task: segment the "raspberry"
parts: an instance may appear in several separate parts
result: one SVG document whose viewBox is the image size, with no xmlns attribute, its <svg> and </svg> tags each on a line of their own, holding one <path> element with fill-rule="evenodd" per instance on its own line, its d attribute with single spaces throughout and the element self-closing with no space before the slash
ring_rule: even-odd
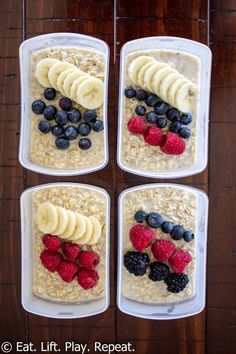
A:
<svg viewBox="0 0 236 354">
<path fill-rule="evenodd" d="M 79 261 L 81 266 L 86 269 L 90 270 L 94 270 L 97 265 L 98 265 L 99 261 L 99 257 L 95 252 L 89 251 L 82 251 L 79 255 Z"/>
<path fill-rule="evenodd" d="M 61 245 L 61 241 L 57 236 L 53 236 L 49 234 L 45 234 L 42 239 L 43 242 L 46 247 L 49 251 L 56 252 Z"/>
<path fill-rule="evenodd" d="M 172 254 L 169 259 L 169 263 L 173 271 L 178 274 L 183 272 L 188 264 L 192 260 L 192 256 L 187 252 L 179 249 L 176 249 Z"/>
<path fill-rule="evenodd" d="M 130 231 L 129 236 L 132 243 L 136 250 L 140 252 L 144 250 L 151 242 L 155 237 L 156 236 L 154 231 L 153 231 L 147 227 L 146 227 L 139 224 L 134 226 L 130 229 Z"/>
<path fill-rule="evenodd" d="M 185 141 L 177 134 L 170 132 L 169 132 L 164 136 L 161 147 L 161 151 L 167 154 L 172 155 L 178 155 L 182 154 L 185 150 Z"/>
<path fill-rule="evenodd" d="M 152 251 L 155 258 L 159 261 L 167 261 L 175 249 L 175 245 L 170 241 L 164 240 L 157 240 L 153 243 L 152 247 Z"/>
<path fill-rule="evenodd" d="M 57 271 L 61 278 L 66 282 L 71 282 L 75 277 L 79 269 L 77 265 L 71 262 L 67 261 L 62 261 L 58 267 Z"/>
<path fill-rule="evenodd" d="M 136 276 L 143 276 L 146 272 L 146 270 L 149 264 L 150 259 L 149 258 L 148 254 L 144 253 L 137 252 L 133 251 L 128 251 L 124 256 L 124 264 L 125 268 L 129 271 L 129 273 L 133 274 Z"/>
<path fill-rule="evenodd" d="M 163 141 L 163 135 L 164 137 L 162 130 L 156 126 L 150 126 L 146 132 L 144 134 L 144 138 L 145 142 L 153 146 L 161 146 Z"/>
<path fill-rule="evenodd" d="M 53 252 L 46 250 L 45 250 L 40 254 L 40 258 L 42 263 L 45 268 L 52 272 L 55 272 L 60 263 L 61 263 L 62 259 L 61 255 L 59 253 Z"/>
<path fill-rule="evenodd" d="M 181 274 L 172 273 L 170 274 L 164 279 L 166 280 L 164 280 L 168 287 L 167 288 L 168 291 L 174 293 L 178 293 L 184 290 L 186 286 L 189 282 L 188 276 L 185 274 L 181 273 Z"/>
<path fill-rule="evenodd" d="M 78 282 L 81 286 L 81 287 L 85 289 L 85 290 L 93 288 L 95 286 L 99 279 L 99 276 L 97 272 L 93 270 L 89 270 L 83 269 L 79 271 L 78 276 Z"/>
<path fill-rule="evenodd" d="M 133 116 L 128 123 L 128 130 L 132 133 L 138 134 L 142 134 L 147 130 L 148 126 L 146 122 L 139 116 Z"/>
<path fill-rule="evenodd" d="M 77 244 L 73 244 L 69 242 L 65 242 L 62 247 L 62 248 L 64 255 L 68 261 L 75 262 L 75 261 L 77 257 L 81 251 L 81 249 Z"/>
</svg>

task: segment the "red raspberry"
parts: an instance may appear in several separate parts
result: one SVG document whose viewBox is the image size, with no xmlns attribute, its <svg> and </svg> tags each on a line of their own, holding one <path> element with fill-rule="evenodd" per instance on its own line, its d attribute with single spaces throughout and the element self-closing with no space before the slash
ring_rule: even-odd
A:
<svg viewBox="0 0 236 354">
<path fill-rule="evenodd" d="M 163 133 L 161 129 L 155 126 L 150 126 L 146 132 L 144 134 L 144 138 L 145 142 L 153 146 L 161 146 L 161 145 L 163 141 Z"/>
<path fill-rule="evenodd" d="M 93 270 L 91 270 L 81 269 L 78 274 L 78 282 L 85 290 L 93 288 L 95 286 L 99 279 L 99 276 L 97 272 Z"/>
<path fill-rule="evenodd" d="M 165 240 L 156 240 L 152 245 L 152 252 L 155 258 L 159 261 L 167 261 L 175 249 L 175 246 L 173 242 Z"/>
<path fill-rule="evenodd" d="M 53 252 L 46 250 L 45 250 L 41 252 L 40 257 L 42 263 L 45 268 L 52 272 L 55 272 L 57 268 L 61 262 L 62 260 L 62 256 L 58 253 Z"/>
<path fill-rule="evenodd" d="M 79 269 L 79 267 L 75 264 L 71 262 L 67 261 L 62 261 L 58 267 L 57 271 L 61 278 L 66 282 L 71 282 L 75 277 Z"/>
<path fill-rule="evenodd" d="M 49 251 L 56 252 L 59 248 L 61 245 L 61 241 L 59 237 L 50 235 L 51 234 L 45 234 L 42 239 L 43 242 L 46 247 Z"/>
<path fill-rule="evenodd" d="M 178 155 L 182 154 L 185 150 L 185 145 L 186 147 L 185 141 L 177 134 L 170 132 L 169 132 L 165 135 L 164 136 L 163 141 L 161 147 L 161 151 L 167 154 L 172 155 Z"/>
<path fill-rule="evenodd" d="M 79 255 L 79 261 L 81 266 L 86 269 L 90 270 L 94 270 L 97 265 L 98 265 L 99 261 L 99 257 L 95 252 L 89 251 L 82 251 Z"/>
<path fill-rule="evenodd" d="M 169 259 L 169 263 L 173 271 L 178 274 L 183 272 L 188 264 L 192 260 L 192 256 L 187 252 L 179 249 L 176 249 L 172 254 L 170 258 Z"/>
<path fill-rule="evenodd" d="M 136 225 L 131 228 L 129 233 L 130 239 L 132 243 L 136 250 L 140 252 L 144 250 L 147 246 L 148 247 L 152 240 L 156 238 L 155 232 L 150 229 L 149 228 L 138 224 L 139 225 Z"/>
<path fill-rule="evenodd" d="M 139 116 L 133 116 L 128 123 L 128 130 L 132 133 L 138 134 L 142 134 L 147 130 L 148 126 L 144 119 Z"/>
<path fill-rule="evenodd" d="M 62 247 L 62 248 L 64 255 L 68 261 L 75 262 L 75 261 L 77 257 L 81 251 L 81 249 L 77 244 L 73 244 L 70 242 L 65 242 Z"/>
</svg>

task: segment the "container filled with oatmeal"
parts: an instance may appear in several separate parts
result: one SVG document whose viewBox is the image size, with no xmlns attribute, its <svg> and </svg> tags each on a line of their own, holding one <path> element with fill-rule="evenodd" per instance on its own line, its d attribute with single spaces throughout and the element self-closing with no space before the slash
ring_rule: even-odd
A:
<svg viewBox="0 0 236 354">
<path fill-rule="evenodd" d="M 52 183 L 31 188 L 22 193 L 21 200 L 22 270 L 22 305 L 27 311 L 48 317 L 59 318 L 76 318 L 90 316 L 105 311 L 109 305 L 109 224 L 110 206 L 109 196 L 105 190 L 88 185 L 73 183 Z"/>
<path fill-rule="evenodd" d="M 107 108 L 109 59 L 109 49 L 106 43 L 98 39 L 84 35 L 68 33 L 54 33 L 35 37 L 23 42 L 20 48 L 21 96 L 21 129 L 19 158 L 22 165 L 28 169 L 38 172 L 51 175 L 77 175 L 91 172 L 102 169 L 108 162 Z"/>
<path fill-rule="evenodd" d="M 205 193 L 197 189 L 175 184 L 149 184 L 128 189 L 121 194 L 119 200 L 119 236 L 118 279 L 117 304 L 121 311 L 139 317 L 154 319 L 173 319 L 190 316 L 203 310 L 205 303 L 207 224 L 208 216 L 208 199 Z"/>
<path fill-rule="evenodd" d="M 126 171 L 142 176 L 158 178 L 173 178 L 191 175 L 201 172 L 207 166 L 208 138 L 208 123 L 211 67 L 211 52 L 208 47 L 197 42 L 181 38 L 169 37 L 149 37 L 127 42 L 121 49 L 120 75 L 118 145 L 117 158 L 119 166 Z"/>
</svg>

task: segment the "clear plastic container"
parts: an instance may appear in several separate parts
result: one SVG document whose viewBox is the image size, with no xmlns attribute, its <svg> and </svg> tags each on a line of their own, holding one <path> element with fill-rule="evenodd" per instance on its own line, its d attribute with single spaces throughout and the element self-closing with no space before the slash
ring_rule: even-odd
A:
<svg viewBox="0 0 236 354">
<path fill-rule="evenodd" d="M 110 299 L 109 276 L 109 272 L 110 268 L 109 264 L 110 254 L 109 256 L 110 242 L 109 234 L 110 216 L 110 198 L 108 194 L 104 189 L 85 184 L 73 183 L 50 183 L 27 189 L 22 193 L 20 201 L 21 209 L 21 292 L 21 300 L 23 308 L 28 312 L 51 318 L 66 319 L 79 318 L 91 316 L 104 312 L 109 306 Z M 106 293 L 104 298 L 97 300 L 71 304 L 66 304 L 55 302 L 51 302 L 38 297 L 32 292 L 33 280 L 33 256 L 32 252 L 33 248 L 32 235 L 33 226 L 32 225 L 32 193 L 40 189 L 55 187 L 64 187 L 62 186 L 68 187 L 69 186 L 82 188 L 92 190 L 100 193 L 105 196 L 106 200 L 106 272 Z"/>
<path fill-rule="evenodd" d="M 103 41 L 93 37 L 79 34 L 69 33 L 54 33 L 37 36 L 27 40 L 22 43 L 19 50 L 20 62 L 21 92 L 21 128 L 20 137 L 19 160 L 22 166 L 35 172 L 50 175 L 64 176 L 81 175 L 99 170 L 105 167 L 108 162 L 108 125 L 107 121 L 108 91 L 109 63 L 109 46 Z M 97 51 L 105 55 L 104 107 L 104 161 L 99 165 L 86 168 L 70 169 L 57 169 L 38 165 L 32 162 L 30 158 L 31 130 L 31 119 L 30 115 L 31 105 L 30 99 L 31 95 L 30 76 L 31 56 L 33 52 L 45 49 L 51 47 L 75 47 L 93 50 Z"/>
<path fill-rule="evenodd" d="M 197 189 L 177 184 L 149 184 L 136 187 L 130 188 L 121 193 L 119 197 L 119 227 L 118 234 L 119 238 L 118 251 L 118 274 L 117 301 L 117 305 L 122 312 L 138 317 L 157 320 L 176 319 L 191 316 L 200 312 L 204 309 L 205 305 L 206 279 L 206 266 L 207 244 L 208 207 L 208 198 L 205 193 Z M 127 298 L 122 295 L 122 282 L 123 246 L 123 236 L 122 232 L 124 199 L 129 193 L 139 190 L 144 190 L 150 188 L 158 188 L 161 187 L 167 187 L 184 189 L 195 193 L 197 197 L 196 226 L 195 249 L 196 260 L 195 281 L 195 295 L 190 299 L 179 302 L 167 304 L 150 304 L 138 302 Z"/>
<path fill-rule="evenodd" d="M 204 170 L 207 165 L 208 157 L 208 130 L 209 112 L 210 90 L 211 68 L 211 62 L 212 56 L 211 51 L 207 46 L 195 41 L 176 37 L 148 37 L 126 42 L 121 49 L 120 62 L 120 75 L 119 98 L 119 106 L 118 139 L 117 161 L 120 168 L 126 171 L 137 175 L 154 178 L 176 178 L 189 176 L 199 173 Z M 155 171 L 139 169 L 134 167 L 127 166 L 122 160 L 122 135 L 124 96 L 125 81 L 124 83 L 126 56 L 133 52 L 145 50 L 154 50 L 156 49 L 176 50 L 187 53 L 198 57 L 201 63 L 200 84 L 200 92 L 199 115 L 197 123 L 196 162 L 192 165 L 188 167 L 180 169 Z"/>
</svg>

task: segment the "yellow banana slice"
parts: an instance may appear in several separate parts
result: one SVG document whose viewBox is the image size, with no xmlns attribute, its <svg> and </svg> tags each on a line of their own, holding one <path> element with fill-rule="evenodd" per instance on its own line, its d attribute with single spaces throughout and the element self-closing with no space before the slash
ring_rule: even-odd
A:
<svg viewBox="0 0 236 354">
<path fill-rule="evenodd" d="M 68 239 L 72 236 L 75 231 L 76 225 L 76 217 L 74 212 L 70 210 L 66 210 L 66 211 L 68 215 L 68 221 L 66 229 L 64 233 L 60 235 L 60 238 L 64 239 Z"/>
<path fill-rule="evenodd" d="M 75 243 L 83 245 L 81 244 L 87 244 L 91 238 L 93 233 L 93 225 L 89 218 L 88 217 L 84 217 L 86 224 L 86 229 L 85 234 L 81 237 L 75 240 L 73 240 Z"/>
<path fill-rule="evenodd" d="M 76 225 L 74 233 L 70 236 L 69 240 L 76 240 L 80 238 L 85 234 L 86 230 L 86 222 L 84 216 L 76 212 L 75 211 L 76 221 Z"/>
<path fill-rule="evenodd" d="M 63 85 L 63 89 L 67 97 L 70 97 L 71 92 L 71 88 L 75 80 L 82 76 L 83 75 L 85 75 L 85 73 L 79 69 L 76 69 L 73 73 L 69 74 L 66 78 Z"/>
<path fill-rule="evenodd" d="M 93 217 L 89 217 L 89 220 L 92 222 L 93 226 L 93 231 L 92 235 L 90 239 L 87 243 L 89 245 L 93 245 L 97 243 L 101 236 L 102 232 L 102 228 L 100 223 L 97 218 Z"/>
<path fill-rule="evenodd" d="M 56 207 L 58 214 L 58 225 L 56 229 L 53 233 L 54 235 L 61 236 L 65 231 L 67 227 L 68 223 L 68 218 L 69 220 L 68 214 L 65 208 L 60 207 L 56 206 Z"/>
<path fill-rule="evenodd" d="M 155 62 L 155 59 L 149 56 L 145 56 L 143 55 L 138 57 L 131 62 L 129 66 L 128 71 L 129 76 L 133 82 L 137 85 L 138 85 L 138 74 L 141 69 L 146 63 L 151 62 Z"/>
<path fill-rule="evenodd" d="M 57 85 L 57 81 L 60 74 L 64 71 L 71 68 L 76 68 L 73 64 L 66 62 L 58 62 L 51 67 L 48 72 L 48 78 L 51 85 L 54 88 L 58 91 L 59 91 L 59 89 Z"/>
<path fill-rule="evenodd" d="M 99 79 L 93 78 L 87 78 L 89 79 L 83 81 L 78 87 L 76 93 L 76 99 L 75 101 L 87 109 L 95 109 L 101 106 L 103 102 L 104 92 L 104 86 L 103 82 Z"/>
<path fill-rule="evenodd" d="M 196 103 L 198 93 L 197 86 L 191 82 L 189 82 L 180 86 L 175 95 L 175 107 L 177 107 L 180 111 L 192 113 L 193 108 Z"/>
<path fill-rule="evenodd" d="M 90 76 L 86 74 L 84 74 L 82 75 L 74 81 L 71 87 L 70 94 L 70 96 L 69 96 L 73 101 L 77 102 L 76 100 L 76 96 L 77 90 L 79 86 L 81 83 L 89 78 L 90 78 Z"/>
<path fill-rule="evenodd" d="M 38 209 L 36 215 L 36 222 L 40 231 L 47 234 L 47 233 L 52 234 L 54 233 L 58 226 L 58 213 L 56 207 L 52 204 L 48 202 L 44 202 L 46 203 L 41 204 Z"/>
<path fill-rule="evenodd" d="M 43 86 L 49 88 L 47 87 L 52 87 L 49 81 L 48 77 L 48 73 L 51 67 L 55 64 L 59 62 L 59 60 L 51 58 L 44 58 L 46 59 L 42 59 L 37 65 L 36 70 L 36 77 L 39 83 Z"/>
<path fill-rule="evenodd" d="M 167 102 L 170 103 L 174 108 L 175 106 L 175 95 L 180 86 L 181 86 L 186 83 L 188 83 L 187 79 L 184 79 L 180 78 L 178 79 L 172 83 L 172 84 L 169 88 L 169 89 L 167 93 Z"/>
<path fill-rule="evenodd" d="M 65 79 L 69 76 L 68 75 L 76 71 L 77 71 L 77 69 L 71 68 L 69 69 L 68 69 L 62 72 L 61 73 L 58 78 L 57 81 L 57 85 L 58 89 L 63 96 L 66 96 L 66 94 L 63 87 Z"/>
</svg>

